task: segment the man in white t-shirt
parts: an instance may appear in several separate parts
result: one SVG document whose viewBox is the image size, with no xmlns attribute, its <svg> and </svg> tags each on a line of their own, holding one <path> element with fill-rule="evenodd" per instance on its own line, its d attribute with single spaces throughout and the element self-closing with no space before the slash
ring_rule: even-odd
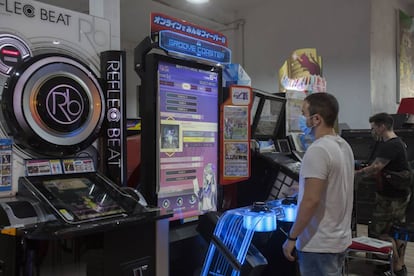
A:
<svg viewBox="0 0 414 276">
<path fill-rule="evenodd" d="M 335 133 L 334 126 L 339 110 L 338 102 L 333 95 L 326 93 L 314 93 L 307 96 L 302 107 L 302 113 L 305 118 L 307 126 L 312 128 L 315 140 L 307 150 L 304 156 L 300 172 L 298 206 L 298 211 L 296 219 L 283 246 L 283 252 L 288 260 L 295 261 L 293 253 L 296 246 L 301 275 L 311 276 L 336 275 L 341 276 L 346 251 L 351 242 L 352 237 L 351 230 L 351 220 L 353 204 L 354 157 L 351 148 L 347 142 Z"/>
</svg>

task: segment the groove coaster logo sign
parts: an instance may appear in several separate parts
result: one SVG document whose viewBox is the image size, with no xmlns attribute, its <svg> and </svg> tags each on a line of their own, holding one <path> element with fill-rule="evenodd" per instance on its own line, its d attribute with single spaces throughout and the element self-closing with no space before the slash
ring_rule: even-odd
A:
<svg viewBox="0 0 414 276">
<path fill-rule="evenodd" d="M 46 98 L 46 106 L 48 115 L 56 122 L 60 124 L 72 124 L 80 119 L 84 109 L 84 103 L 82 99 L 81 94 L 73 87 L 69 85 L 63 84 L 65 85 L 59 85 L 53 88 L 48 94 Z"/>
<path fill-rule="evenodd" d="M 30 18 L 36 17 L 36 16 L 40 18 L 40 20 L 58 24 L 62 24 L 67 26 L 71 25 L 70 24 L 71 15 L 53 10 L 44 8 L 36 8 L 32 5 L 16 1 L 2 0 L 4 1 L 0 1 L 0 9 L 1 7 L 0 13 L 8 14 L 23 15 Z"/>
</svg>

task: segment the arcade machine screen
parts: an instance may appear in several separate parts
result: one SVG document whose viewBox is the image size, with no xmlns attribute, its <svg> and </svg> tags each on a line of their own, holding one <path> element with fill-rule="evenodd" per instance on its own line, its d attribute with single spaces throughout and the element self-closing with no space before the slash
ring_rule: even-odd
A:
<svg viewBox="0 0 414 276">
<path fill-rule="evenodd" d="M 86 174 L 79 176 L 71 176 L 58 178 L 54 177 L 28 177 L 29 181 L 43 196 L 45 200 L 54 211 L 66 222 L 71 224 L 76 223 L 88 222 L 93 220 L 126 215 L 126 211 L 115 198 L 113 198 L 100 179 L 91 175 Z"/>
<path fill-rule="evenodd" d="M 159 60 L 158 67 L 159 111 L 160 116 L 159 133 L 159 179 L 158 206 L 167 209 L 175 210 L 173 219 L 183 219 L 197 216 L 204 212 L 217 210 L 217 181 L 218 153 L 219 89 L 221 85 L 221 74 L 215 66 L 202 66 L 197 63 L 180 61 L 174 62 L 175 58 L 170 60 Z"/>
<path fill-rule="evenodd" d="M 282 124 L 283 116 L 285 108 L 286 99 L 266 92 L 254 91 L 255 98 L 254 103 L 258 101 L 257 107 L 251 107 L 256 109 L 252 126 L 252 138 L 260 141 L 273 140 L 278 136 L 279 129 Z"/>
<path fill-rule="evenodd" d="M 376 146 L 376 142 L 372 136 L 370 129 L 346 129 L 341 131 L 341 135 L 350 145 L 354 154 L 354 157 L 357 163 L 369 163 L 374 155 L 373 154 L 375 150 Z"/>
</svg>

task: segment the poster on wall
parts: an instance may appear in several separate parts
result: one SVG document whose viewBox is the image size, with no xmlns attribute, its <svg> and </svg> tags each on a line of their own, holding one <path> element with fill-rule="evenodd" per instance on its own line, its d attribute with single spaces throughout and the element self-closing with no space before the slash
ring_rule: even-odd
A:
<svg viewBox="0 0 414 276">
<path fill-rule="evenodd" d="M 399 74 L 399 85 L 397 88 L 398 93 L 396 101 L 399 103 L 401 98 L 414 97 L 414 68 L 413 64 L 414 60 L 414 53 L 412 49 L 414 42 L 414 21 L 412 17 L 399 10 L 399 42 L 398 40 L 399 45 L 398 50 L 397 57 L 399 60 L 399 68 L 397 69 Z"/>
<path fill-rule="evenodd" d="M 248 142 L 224 142 L 224 177 L 245 177 L 249 175 L 249 168 L 248 157 L 249 157 L 248 150 L 249 152 Z"/>
<path fill-rule="evenodd" d="M 248 110 L 248 106 L 240 106 L 228 105 L 224 107 L 224 158 L 224 177 L 244 177 L 249 175 L 248 150 L 249 152 L 248 141 L 249 135 L 247 127 L 249 114 Z"/>
<path fill-rule="evenodd" d="M 227 185 L 241 181 L 250 177 L 250 140 L 251 135 L 250 130 L 250 109 L 253 95 L 251 86 L 239 85 L 230 85 L 228 95 L 221 105 L 220 110 L 220 119 L 222 123 L 220 153 L 221 162 L 220 179 L 220 184 Z M 255 107 L 257 110 L 258 101 Z"/>
<path fill-rule="evenodd" d="M 12 189 L 12 147 L 13 143 L 12 139 L 4 138 L 6 139 L 0 139 L 0 194 L 3 194 L 7 195 L 11 193 Z"/>
</svg>

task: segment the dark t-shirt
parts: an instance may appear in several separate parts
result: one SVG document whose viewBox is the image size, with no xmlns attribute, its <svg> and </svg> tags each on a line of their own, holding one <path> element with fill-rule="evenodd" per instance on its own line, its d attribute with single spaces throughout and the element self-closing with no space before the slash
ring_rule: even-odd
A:
<svg viewBox="0 0 414 276">
<path fill-rule="evenodd" d="M 378 158 L 382 158 L 390 161 L 384 168 L 383 170 L 388 171 L 386 170 L 393 171 L 399 171 L 408 170 L 408 162 L 407 157 L 406 146 L 404 142 L 402 141 L 400 137 L 396 137 L 388 140 L 379 144 L 378 150 L 376 156 Z"/>
<path fill-rule="evenodd" d="M 384 196 L 399 197 L 405 196 L 409 193 L 409 189 L 401 189 L 401 187 L 396 188 L 389 184 L 385 178 L 384 180 L 384 173 L 391 172 L 400 172 L 409 170 L 406 148 L 406 144 L 399 137 L 395 137 L 388 140 L 379 144 L 375 157 L 385 159 L 390 161 L 383 169 L 381 173 L 383 177 L 382 188 L 378 192 Z"/>
</svg>

